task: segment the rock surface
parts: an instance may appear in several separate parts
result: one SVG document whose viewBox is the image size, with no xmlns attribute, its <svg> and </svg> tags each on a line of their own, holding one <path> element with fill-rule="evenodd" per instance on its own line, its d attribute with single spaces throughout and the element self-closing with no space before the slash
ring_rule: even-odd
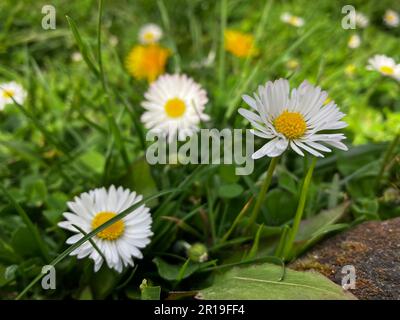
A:
<svg viewBox="0 0 400 320">
<path fill-rule="evenodd" d="M 315 247 L 306 254 L 291 264 L 290 267 L 297 270 L 315 270 L 325 275 L 338 284 L 342 286 L 342 278 L 346 275 L 342 273 L 342 268 L 347 265 L 354 265 L 356 276 L 355 289 L 348 289 L 359 299 L 400 299 L 400 217 L 382 222 L 378 221 L 372 221 L 363 223 L 350 230 L 335 236 L 321 243 Z"/>
</svg>

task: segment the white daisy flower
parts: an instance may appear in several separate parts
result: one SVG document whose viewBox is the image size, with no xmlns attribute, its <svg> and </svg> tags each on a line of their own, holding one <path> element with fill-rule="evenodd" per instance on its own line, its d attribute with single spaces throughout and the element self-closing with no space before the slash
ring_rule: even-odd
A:
<svg viewBox="0 0 400 320">
<path fill-rule="evenodd" d="M 284 12 L 281 16 L 281 20 L 286 23 L 296 27 L 302 27 L 305 23 L 303 18 L 296 16 L 293 15 L 287 12 Z"/>
<path fill-rule="evenodd" d="M 341 112 L 333 101 L 324 104 L 328 97 L 327 93 L 305 81 L 301 85 L 290 92 L 289 82 L 283 78 L 273 82 L 268 81 L 265 86 L 259 86 L 258 93 L 254 93 L 254 98 L 244 94 L 243 99 L 255 112 L 240 108 L 239 113 L 251 122 L 253 127 L 252 134 L 271 140 L 252 155 L 253 160 L 264 156 L 273 157 L 279 156 L 290 147 L 299 155 L 304 156 L 302 149 L 318 157 L 323 157 L 322 152 L 330 152 L 331 150 L 323 144 L 332 146 L 342 150 L 347 150 L 346 146 L 340 141 L 346 138 L 343 133 L 326 133 L 325 130 L 334 130 L 344 128 L 347 124 L 340 120 L 346 115 Z"/>
<path fill-rule="evenodd" d="M 150 44 L 158 42 L 162 37 L 163 36 L 163 32 L 161 28 L 157 25 L 152 23 L 150 23 L 141 27 L 139 31 L 139 39 L 140 43 L 145 44 Z"/>
<path fill-rule="evenodd" d="M 354 49 L 358 48 L 361 44 L 361 38 L 358 34 L 354 34 L 349 38 L 348 45 L 349 48 Z"/>
<path fill-rule="evenodd" d="M 376 55 L 374 56 L 368 60 L 369 65 L 367 67 L 368 70 L 375 70 L 381 73 L 382 75 L 391 77 L 395 79 L 400 81 L 400 64 L 396 64 L 395 60 L 392 58 L 388 57 L 384 55 Z"/>
<path fill-rule="evenodd" d="M 111 45 L 111 46 L 116 47 L 118 45 L 119 41 L 118 37 L 114 35 L 111 35 L 109 39 L 109 41 Z"/>
<path fill-rule="evenodd" d="M 366 28 L 369 24 L 369 18 L 364 14 L 360 12 L 356 12 L 355 21 L 357 26 L 361 28 Z"/>
<path fill-rule="evenodd" d="M 72 225 L 76 225 L 86 233 L 90 232 L 122 212 L 136 203 L 142 200 L 142 196 L 121 187 L 117 189 L 113 185 L 107 190 L 103 187 L 86 192 L 74 198 L 74 201 L 66 203 L 71 211 L 63 214 L 67 221 L 57 223 L 60 227 L 76 233 L 65 241 L 68 244 L 74 244 L 82 238 L 83 234 Z M 95 236 L 92 239 L 105 258 L 108 267 L 114 269 L 121 273 L 124 267 L 135 265 L 134 264 L 133 258 L 141 259 L 143 256 L 140 250 L 145 247 L 150 243 L 150 238 L 153 234 L 151 230 L 152 219 L 148 208 L 143 205 L 126 216 L 100 232 Z M 94 269 L 96 273 L 103 264 L 103 258 L 88 240 L 70 254 L 76 255 L 78 259 L 88 257 L 94 260 Z"/>
<path fill-rule="evenodd" d="M 383 19 L 386 25 L 390 27 L 398 27 L 400 24 L 400 18 L 399 14 L 396 11 L 389 9 L 385 12 Z"/>
<path fill-rule="evenodd" d="M 4 83 L 0 84 L 0 111 L 4 109 L 7 104 L 13 104 L 14 100 L 19 104 L 23 104 L 27 94 L 23 87 L 14 81 L 6 83 Z"/>
<path fill-rule="evenodd" d="M 79 52 L 73 52 L 71 56 L 71 60 L 74 62 L 79 62 L 83 60 L 83 57 L 81 53 Z"/>
<path fill-rule="evenodd" d="M 146 100 L 141 103 L 142 107 L 146 109 L 141 119 L 146 128 L 159 133 L 163 133 L 169 137 L 169 141 L 172 141 L 176 135 L 181 142 L 192 135 L 199 130 L 199 124 L 201 120 L 205 121 L 209 120 L 209 116 L 204 113 L 205 106 L 208 100 L 206 91 L 197 83 L 191 78 L 183 74 L 166 74 L 161 76 L 154 82 L 150 86 L 145 95 Z"/>
</svg>

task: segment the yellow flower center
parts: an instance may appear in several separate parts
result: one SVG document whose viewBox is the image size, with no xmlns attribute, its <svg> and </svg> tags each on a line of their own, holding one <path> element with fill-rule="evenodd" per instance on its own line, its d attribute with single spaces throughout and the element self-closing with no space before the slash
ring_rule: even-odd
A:
<svg viewBox="0 0 400 320">
<path fill-rule="evenodd" d="M 290 16 L 289 23 L 295 26 L 299 23 L 299 21 L 298 17 L 292 16 L 291 18 Z"/>
<path fill-rule="evenodd" d="M 174 98 L 168 100 L 165 105 L 165 110 L 168 116 L 172 118 L 177 118 L 181 117 L 184 113 L 186 109 L 186 106 L 184 101 L 178 98 Z"/>
<path fill-rule="evenodd" d="M 97 234 L 97 236 L 103 239 L 108 240 L 115 240 L 117 239 L 122 235 L 125 228 L 124 222 L 121 220 L 119 220 L 103 230 Z M 93 230 L 116 216 L 117 214 L 113 212 L 104 211 L 99 213 L 93 218 L 92 223 L 92 228 Z"/>
<path fill-rule="evenodd" d="M 396 19 L 395 15 L 390 13 L 386 15 L 386 17 L 389 22 L 394 22 Z"/>
<path fill-rule="evenodd" d="M 12 98 L 14 96 L 15 92 L 13 90 L 9 89 L 8 90 L 6 89 L 4 90 L 3 90 L 2 94 L 4 98 Z"/>
<path fill-rule="evenodd" d="M 303 116 L 297 112 L 291 112 L 285 111 L 274 120 L 274 125 L 277 132 L 281 133 L 289 139 L 296 139 L 301 137 L 307 131 L 307 126 Z"/>
<path fill-rule="evenodd" d="M 394 73 L 394 68 L 393 68 L 389 66 L 382 66 L 379 68 L 380 72 L 381 72 L 386 75 L 393 75 Z"/>
<path fill-rule="evenodd" d="M 144 35 L 144 39 L 148 42 L 153 42 L 155 37 L 153 33 L 151 32 L 146 32 Z"/>
</svg>

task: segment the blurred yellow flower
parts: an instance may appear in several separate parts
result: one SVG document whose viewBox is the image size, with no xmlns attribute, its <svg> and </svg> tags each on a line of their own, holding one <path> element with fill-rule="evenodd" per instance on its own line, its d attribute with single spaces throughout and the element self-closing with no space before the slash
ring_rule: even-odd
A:
<svg viewBox="0 0 400 320">
<path fill-rule="evenodd" d="M 126 65 L 127 69 L 132 76 L 139 80 L 146 79 L 150 83 L 154 81 L 157 77 L 165 72 L 165 67 L 167 60 L 170 55 L 170 51 L 167 49 L 162 47 L 157 44 L 153 44 L 149 45 L 136 45 L 129 53 L 126 59 Z"/>
<path fill-rule="evenodd" d="M 225 49 L 237 57 L 241 58 L 250 56 L 256 54 L 257 50 L 254 45 L 254 37 L 250 34 L 232 30 L 225 30 Z"/>
<path fill-rule="evenodd" d="M 345 67 L 344 71 L 347 76 L 351 77 L 355 74 L 356 70 L 356 66 L 354 64 L 350 64 Z"/>
<path fill-rule="evenodd" d="M 298 60 L 295 59 L 291 59 L 286 62 L 286 67 L 290 70 L 297 70 L 300 66 L 300 64 Z"/>
</svg>

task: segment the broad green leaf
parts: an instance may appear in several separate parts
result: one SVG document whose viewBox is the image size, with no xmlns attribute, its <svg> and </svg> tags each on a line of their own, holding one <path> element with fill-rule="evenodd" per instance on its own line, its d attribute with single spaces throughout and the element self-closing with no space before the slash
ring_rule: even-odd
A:
<svg viewBox="0 0 400 320">
<path fill-rule="evenodd" d="M 294 175 L 285 170 L 280 170 L 279 174 L 278 175 L 278 180 L 279 186 L 287 191 L 288 191 L 294 195 L 296 195 L 298 191 L 296 179 Z"/>
<path fill-rule="evenodd" d="M 314 216 L 301 222 L 298 232 L 296 236 L 296 241 L 294 247 L 295 252 L 295 256 L 298 256 L 308 248 L 314 244 L 327 234 L 333 232 L 345 229 L 349 226 L 345 223 L 337 223 L 345 214 L 349 206 L 349 202 L 345 202 L 337 207 L 332 209 L 325 210 Z"/>
<path fill-rule="evenodd" d="M 371 220 L 379 220 L 379 203 L 377 199 L 373 198 L 358 198 L 360 199 L 356 199 L 355 203 L 353 203 L 352 207 L 352 211 L 355 215 L 357 217 L 362 217 Z"/>
<path fill-rule="evenodd" d="M 227 182 L 228 183 L 236 183 L 240 178 L 240 176 L 236 175 L 235 169 L 236 171 L 236 166 L 234 165 L 221 165 L 219 168 L 219 174 L 223 181 Z"/>
<path fill-rule="evenodd" d="M 113 290 L 118 283 L 122 275 L 120 274 L 104 265 L 103 265 L 99 271 L 93 275 L 90 285 L 93 293 L 93 296 L 97 299 L 103 299 L 109 295 Z"/>
<path fill-rule="evenodd" d="M 270 191 L 267 195 L 265 200 L 266 212 L 266 225 L 272 226 L 276 226 L 281 225 L 285 223 L 293 217 L 296 210 L 297 204 L 297 198 L 288 191 L 277 188 Z"/>
<path fill-rule="evenodd" d="M 201 264 L 191 262 L 187 264 L 185 268 L 182 268 L 183 264 L 181 265 L 174 265 L 166 262 L 160 258 L 156 257 L 153 260 L 157 267 L 159 275 L 163 278 L 170 281 L 175 281 L 184 279 L 188 277 L 198 270 Z"/>
<path fill-rule="evenodd" d="M 326 226 L 334 224 L 342 218 L 346 212 L 346 211 L 349 206 L 349 202 L 346 202 L 332 209 L 325 210 L 314 216 L 308 219 L 302 221 L 300 225 L 299 230 L 296 237 L 296 241 L 304 241 L 308 240 L 313 237 L 313 235 Z"/>
<path fill-rule="evenodd" d="M 20 255 L 25 257 L 29 256 L 31 257 L 36 255 L 40 252 L 37 244 L 32 234 L 28 228 L 24 226 L 23 227 L 19 227 L 14 233 L 12 236 L 11 243 L 12 247 L 14 250 L 16 252 Z"/>
<path fill-rule="evenodd" d="M 35 206 L 39 206 L 43 204 L 47 197 L 47 189 L 45 181 L 37 176 L 33 175 L 32 176 L 28 176 L 23 179 L 21 184 L 21 188 L 23 189 L 25 194 L 28 201 L 28 205 Z"/>
<path fill-rule="evenodd" d="M 98 174 L 102 174 L 104 166 L 105 162 L 105 159 L 104 155 L 95 150 L 89 150 L 80 156 L 79 159 L 89 168 Z"/>
<path fill-rule="evenodd" d="M 66 208 L 66 204 L 69 199 L 67 195 L 61 192 L 55 192 L 51 194 L 50 194 L 47 200 L 47 209 L 43 211 L 43 214 L 50 223 L 55 224 L 61 219 L 62 215 L 62 214 Z"/>
<path fill-rule="evenodd" d="M 241 185 L 234 183 L 230 184 L 226 184 L 222 185 L 218 188 L 218 193 L 221 198 L 234 198 L 238 196 L 243 193 L 243 188 Z"/>
<path fill-rule="evenodd" d="M 157 186 L 152 176 L 151 171 L 149 165 L 144 157 L 137 159 L 130 167 L 129 170 L 124 179 L 125 184 L 133 190 L 137 191 L 136 192 L 145 196 L 148 196 L 157 192 Z M 147 203 L 148 206 L 153 207 L 157 204 L 157 198 Z"/>
<path fill-rule="evenodd" d="M 357 299 L 350 293 L 346 292 L 340 287 L 319 273 L 311 272 L 302 272 L 286 269 L 286 274 L 284 280 L 280 281 L 281 267 L 271 264 L 261 264 L 243 268 L 234 268 L 223 274 L 216 276 L 214 284 L 210 287 L 200 291 L 200 297 L 207 300 L 214 300 L 218 299 L 225 300 L 246 300 L 250 299 L 265 300 L 344 300 Z"/>
</svg>

